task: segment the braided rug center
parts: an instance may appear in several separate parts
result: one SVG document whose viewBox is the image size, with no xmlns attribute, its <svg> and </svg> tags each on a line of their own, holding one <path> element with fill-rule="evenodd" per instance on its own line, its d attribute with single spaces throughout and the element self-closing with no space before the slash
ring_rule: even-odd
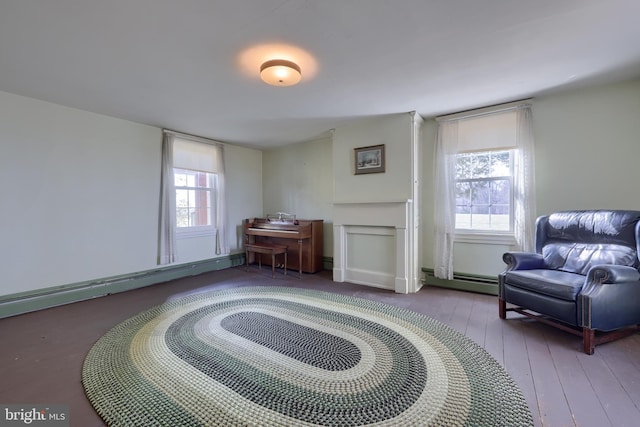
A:
<svg viewBox="0 0 640 427">
<path fill-rule="evenodd" d="M 420 425 L 532 425 L 531 415 L 518 387 L 496 361 L 477 344 L 441 323 L 410 311 L 368 300 L 314 291 L 275 287 L 250 287 L 194 295 L 161 305 L 123 322 L 100 339 L 86 357 L 82 377 L 86 393 L 93 406 L 108 425 L 173 426 L 295 425 L 299 426 Z"/>
<path fill-rule="evenodd" d="M 346 339 L 332 334 L 263 313 L 243 312 L 226 317 L 221 323 L 222 327 L 227 331 L 276 351 L 282 354 L 313 366 L 332 371 L 346 370 L 355 366 L 360 362 L 361 354 L 357 346 Z"/>
</svg>

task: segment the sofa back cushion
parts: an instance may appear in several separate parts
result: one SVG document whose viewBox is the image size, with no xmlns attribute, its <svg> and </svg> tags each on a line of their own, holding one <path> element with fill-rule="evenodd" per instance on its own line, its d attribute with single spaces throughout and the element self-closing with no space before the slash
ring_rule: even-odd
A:
<svg viewBox="0 0 640 427">
<path fill-rule="evenodd" d="M 624 265 L 638 268 L 640 264 L 638 258 L 637 225 L 640 220 L 640 211 L 573 211 L 556 213 L 537 219 L 536 249 L 543 255 L 548 268 L 586 275 L 588 271 L 592 266 L 600 264 L 609 264 Z"/>
<path fill-rule="evenodd" d="M 600 245 L 596 244 L 574 243 L 553 243 L 543 246 L 543 255 L 547 268 L 586 275 L 590 268 L 595 265 L 602 264 L 611 264 L 631 266 L 637 268 L 638 266 L 638 258 L 635 250 L 627 246 L 611 244 L 606 244 Z"/>
</svg>

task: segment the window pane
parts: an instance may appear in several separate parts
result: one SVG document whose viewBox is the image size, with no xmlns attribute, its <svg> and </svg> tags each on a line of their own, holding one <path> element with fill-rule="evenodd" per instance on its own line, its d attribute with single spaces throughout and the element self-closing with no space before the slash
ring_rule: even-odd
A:
<svg viewBox="0 0 640 427">
<path fill-rule="evenodd" d="M 182 173 L 174 173 L 174 184 L 176 187 L 181 186 L 186 186 L 186 175 Z"/>
<path fill-rule="evenodd" d="M 472 230 L 510 230 L 510 223 L 512 193 L 511 178 L 511 151 L 462 153 L 457 155 L 456 172 L 456 228 Z"/>
<path fill-rule="evenodd" d="M 508 206 L 510 198 L 510 181 L 506 179 L 500 179 L 491 182 L 491 200 L 493 205 L 497 205 L 500 204 Z"/>
<path fill-rule="evenodd" d="M 488 216 L 489 208 L 489 182 L 485 181 L 477 181 L 472 183 L 471 212 L 470 229 L 488 229 L 490 224 Z"/>
<path fill-rule="evenodd" d="M 470 228 L 471 223 L 470 208 L 470 184 L 467 182 L 457 182 L 456 185 L 456 227 L 461 228 Z"/>
<path fill-rule="evenodd" d="M 490 176 L 491 168 L 491 153 L 477 153 L 474 155 L 475 159 L 473 166 L 473 178 L 481 178 Z"/>
<path fill-rule="evenodd" d="M 492 182 L 491 195 L 492 199 L 491 222 L 491 229 L 498 230 L 510 230 L 510 223 L 509 218 L 510 210 L 509 206 L 511 190 L 511 184 L 509 180 L 505 179 L 500 179 Z"/>
<path fill-rule="evenodd" d="M 467 208 L 470 204 L 470 182 L 456 182 L 456 208 L 459 209 Z"/>
<path fill-rule="evenodd" d="M 472 191 L 471 198 L 471 202 L 472 208 L 472 212 L 477 213 L 486 213 L 486 207 L 490 201 L 489 181 L 479 181 L 477 182 L 473 182 L 471 186 Z"/>
<path fill-rule="evenodd" d="M 176 211 L 176 223 L 177 227 L 188 227 L 189 225 L 189 209 L 185 207 L 178 207 Z"/>
<path fill-rule="evenodd" d="M 176 190 L 176 218 L 178 227 L 189 227 L 210 226 L 215 224 L 215 185 L 217 182 L 217 175 L 209 173 L 182 169 L 174 169 L 175 184 Z"/>
<path fill-rule="evenodd" d="M 510 152 L 497 152 L 492 154 L 491 171 L 491 176 L 496 177 L 506 176 L 510 176 Z"/>
<path fill-rule="evenodd" d="M 472 154 L 458 154 L 456 160 L 456 179 L 465 179 L 473 177 L 472 171 L 474 159 Z"/>
<path fill-rule="evenodd" d="M 500 206 L 491 206 L 491 230 L 497 230 L 508 231 L 510 228 L 510 223 L 509 218 L 508 207 Z"/>
<path fill-rule="evenodd" d="M 210 204 L 210 190 L 198 190 L 194 192 L 194 215 L 191 226 L 199 226 L 210 225 L 210 213 L 211 209 Z"/>
<path fill-rule="evenodd" d="M 457 211 L 455 220 L 456 222 L 456 228 L 461 229 L 471 229 L 471 215 L 468 213 L 458 213 Z"/>
<path fill-rule="evenodd" d="M 187 190 L 181 189 L 176 189 L 176 206 L 179 207 L 188 207 L 189 205 L 189 193 L 191 193 Z"/>
</svg>

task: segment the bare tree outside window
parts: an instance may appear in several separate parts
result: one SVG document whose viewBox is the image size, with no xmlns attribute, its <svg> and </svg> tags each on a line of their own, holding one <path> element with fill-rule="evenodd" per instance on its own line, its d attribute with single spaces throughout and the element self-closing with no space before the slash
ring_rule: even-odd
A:
<svg viewBox="0 0 640 427">
<path fill-rule="evenodd" d="M 456 229 L 500 231 L 511 231 L 512 195 L 512 157 L 510 149 L 503 151 L 497 151 L 462 153 L 458 154 L 456 160 Z"/>
</svg>

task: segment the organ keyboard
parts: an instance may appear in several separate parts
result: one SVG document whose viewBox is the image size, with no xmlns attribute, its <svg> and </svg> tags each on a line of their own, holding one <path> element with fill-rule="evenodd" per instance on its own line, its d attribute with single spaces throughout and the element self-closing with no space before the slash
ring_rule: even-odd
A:
<svg viewBox="0 0 640 427">
<path fill-rule="evenodd" d="M 287 246 L 288 260 L 287 268 L 307 273 L 315 273 L 321 270 L 323 266 L 322 260 L 323 252 L 323 220 L 298 220 L 291 218 L 279 218 L 273 219 L 268 218 L 255 218 L 245 219 L 244 223 L 245 243 L 255 245 L 263 244 L 268 245 Z M 262 264 L 271 265 L 271 258 L 258 253 L 247 253 L 248 263 L 257 262 L 259 257 Z"/>
</svg>

